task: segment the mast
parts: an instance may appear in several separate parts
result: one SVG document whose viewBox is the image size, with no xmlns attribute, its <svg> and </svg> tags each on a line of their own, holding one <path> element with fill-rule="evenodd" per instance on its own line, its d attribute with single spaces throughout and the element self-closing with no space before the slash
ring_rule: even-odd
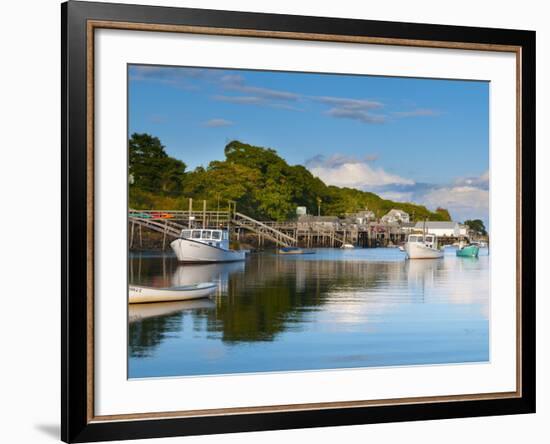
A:
<svg viewBox="0 0 550 444">
<path fill-rule="evenodd" d="M 423 223 L 423 240 L 425 243 L 426 237 L 426 218 L 424 218 Z"/>
</svg>

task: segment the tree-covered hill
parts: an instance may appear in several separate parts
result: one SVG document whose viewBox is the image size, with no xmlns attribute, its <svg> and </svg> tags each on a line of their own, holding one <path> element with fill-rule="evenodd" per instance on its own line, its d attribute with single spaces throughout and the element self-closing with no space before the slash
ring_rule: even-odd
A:
<svg viewBox="0 0 550 444">
<path fill-rule="evenodd" d="M 283 220 L 295 218 L 296 206 L 304 206 L 315 215 L 319 204 L 323 215 L 335 215 L 340 216 L 368 208 L 380 217 L 393 208 L 404 210 L 417 220 L 451 220 L 448 211 L 442 208 L 433 213 L 423 206 L 410 203 L 401 203 L 383 199 L 374 193 L 348 188 L 329 186 L 300 165 L 290 165 L 272 149 L 254 146 L 234 140 L 225 146 L 225 160 L 211 161 L 206 168 L 200 167 L 188 172 L 184 163 L 167 155 L 159 139 L 146 134 L 132 134 L 129 143 L 129 165 L 130 181 L 129 202 L 131 208 L 142 209 L 184 210 L 188 208 L 188 198 L 207 201 L 208 209 L 225 208 L 229 201 L 235 201 L 239 211 L 260 220 Z"/>
</svg>

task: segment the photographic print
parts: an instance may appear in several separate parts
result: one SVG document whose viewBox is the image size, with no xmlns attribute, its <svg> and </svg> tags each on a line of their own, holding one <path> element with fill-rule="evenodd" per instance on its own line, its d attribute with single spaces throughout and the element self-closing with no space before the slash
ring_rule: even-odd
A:
<svg viewBox="0 0 550 444">
<path fill-rule="evenodd" d="M 490 247 L 489 190 L 489 82 L 304 72 L 288 72 L 129 64 L 128 69 L 128 378 L 172 377 L 489 362 Z"/>
<path fill-rule="evenodd" d="M 531 413 L 535 412 L 535 68 L 535 35 L 533 31 L 101 3 L 69 2 L 62 5 L 62 230 L 61 359 L 62 440 L 72 442 L 150 438 Z"/>
</svg>

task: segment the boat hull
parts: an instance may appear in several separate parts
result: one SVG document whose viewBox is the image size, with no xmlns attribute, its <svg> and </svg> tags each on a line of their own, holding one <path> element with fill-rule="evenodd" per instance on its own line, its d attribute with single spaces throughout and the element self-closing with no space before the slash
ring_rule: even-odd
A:
<svg viewBox="0 0 550 444">
<path fill-rule="evenodd" d="M 177 257 L 178 261 L 190 263 L 198 263 L 202 262 L 206 263 L 217 262 L 229 262 L 245 260 L 246 252 L 242 251 L 227 250 L 217 247 L 187 239 L 176 239 L 170 244 Z"/>
<path fill-rule="evenodd" d="M 213 283 L 202 283 L 183 287 L 161 288 L 157 288 L 137 286 L 129 286 L 129 304 L 140 303 L 167 302 L 193 300 L 207 297 L 215 291 L 217 284 Z"/>
<path fill-rule="evenodd" d="M 429 247 L 420 243 L 409 242 L 405 244 L 405 250 L 409 259 L 435 259 L 443 257 L 443 251 Z"/>
<path fill-rule="evenodd" d="M 475 245 L 469 245 L 457 250 L 455 254 L 459 257 L 478 257 L 479 253 L 479 247 Z"/>
</svg>

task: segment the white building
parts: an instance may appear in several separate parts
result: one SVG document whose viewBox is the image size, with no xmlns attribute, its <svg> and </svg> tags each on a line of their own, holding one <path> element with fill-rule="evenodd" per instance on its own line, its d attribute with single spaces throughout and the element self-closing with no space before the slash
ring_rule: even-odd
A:
<svg viewBox="0 0 550 444">
<path fill-rule="evenodd" d="M 335 229 L 340 225 L 340 219 L 336 216 L 320 216 L 306 215 L 302 215 L 298 217 L 298 222 L 297 224 L 299 229 L 306 229 L 311 226 L 315 226 L 320 228 Z"/>
<path fill-rule="evenodd" d="M 392 209 L 385 215 L 381 218 L 381 221 L 385 223 L 409 223 L 410 219 L 409 214 L 402 210 L 396 209 Z"/>
<path fill-rule="evenodd" d="M 434 234 L 441 237 L 445 236 L 452 237 L 467 236 L 468 230 L 464 228 L 465 226 L 457 222 L 449 221 L 445 222 L 441 221 L 427 221 L 425 222 L 417 222 L 415 226 L 415 231 L 423 231 L 425 227 L 427 233 Z"/>
<path fill-rule="evenodd" d="M 470 229 L 467 225 L 461 224 L 459 224 L 459 235 L 462 236 L 469 236 Z"/>
<path fill-rule="evenodd" d="M 367 223 L 376 219 L 376 216 L 374 212 L 370 210 L 366 209 L 365 210 L 359 211 L 356 213 L 350 215 L 349 218 L 355 223 L 361 225 L 367 224 Z"/>
<path fill-rule="evenodd" d="M 307 207 L 303 206 L 299 206 L 297 207 L 296 208 L 296 215 L 299 216 L 307 215 Z"/>
</svg>

